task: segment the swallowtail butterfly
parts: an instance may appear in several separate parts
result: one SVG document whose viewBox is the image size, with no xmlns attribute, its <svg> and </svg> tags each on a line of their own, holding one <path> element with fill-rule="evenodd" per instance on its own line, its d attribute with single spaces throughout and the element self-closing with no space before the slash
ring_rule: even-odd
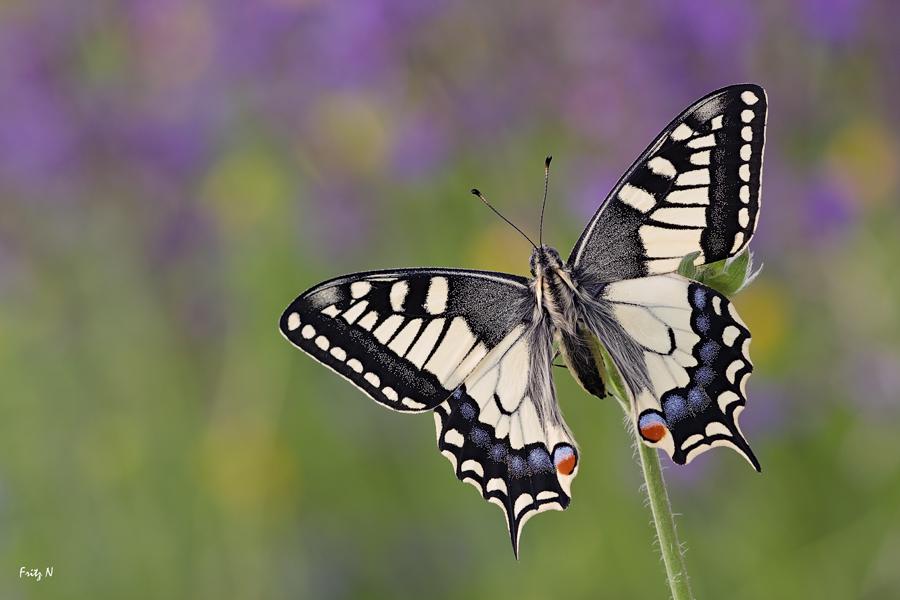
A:
<svg viewBox="0 0 900 600">
<path fill-rule="evenodd" d="M 530 260 L 532 279 L 504 273 L 439 268 L 392 269 L 357 273 L 326 281 L 301 294 L 282 315 L 279 329 L 290 342 L 348 380 L 377 402 L 402 413 L 434 412 L 438 447 L 452 464 L 456 475 L 503 509 L 516 556 L 522 525 L 537 512 L 567 509 L 581 457 L 556 400 L 551 367 L 558 350 L 584 390 L 599 397 L 608 396 L 599 341 L 623 377 L 635 426 L 645 444 L 663 449 L 681 465 L 713 446 L 730 446 L 759 470 L 759 464 L 736 422 L 745 405 L 745 383 L 753 368 L 748 353 L 750 333 L 727 298 L 707 286 L 674 273 L 684 256 L 698 251 L 697 265 L 732 258 L 747 248 L 757 224 L 767 108 L 766 94 L 759 86 L 747 84 L 723 88 L 700 99 L 669 124 L 620 179 L 585 228 L 565 263 L 555 249 L 543 244 L 534 248 Z"/>
</svg>

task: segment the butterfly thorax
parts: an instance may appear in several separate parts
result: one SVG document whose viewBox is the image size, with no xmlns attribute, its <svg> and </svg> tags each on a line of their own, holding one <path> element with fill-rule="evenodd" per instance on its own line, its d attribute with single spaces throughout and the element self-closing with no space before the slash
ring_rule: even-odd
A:
<svg viewBox="0 0 900 600">
<path fill-rule="evenodd" d="M 573 276 L 571 268 L 562 261 L 557 250 L 547 245 L 542 245 L 533 249 L 530 261 L 533 276 L 532 285 L 535 294 L 537 319 L 546 318 L 550 320 L 561 353 L 571 373 L 587 392 L 600 397 L 606 396 L 605 375 L 602 356 L 597 341 L 579 317 L 577 302 L 579 292 L 577 280 Z"/>
</svg>

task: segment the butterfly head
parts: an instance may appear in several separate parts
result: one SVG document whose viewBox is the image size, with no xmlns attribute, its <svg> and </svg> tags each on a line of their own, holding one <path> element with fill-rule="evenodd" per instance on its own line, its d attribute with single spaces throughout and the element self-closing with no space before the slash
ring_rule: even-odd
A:
<svg viewBox="0 0 900 600">
<path fill-rule="evenodd" d="M 532 276 L 539 277 L 548 272 L 558 270 L 563 268 L 563 263 L 559 254 L 556 249 L 546 244 L 542 244 L 533 249 L 530 260 L 530 267 Z"/>
</svg>

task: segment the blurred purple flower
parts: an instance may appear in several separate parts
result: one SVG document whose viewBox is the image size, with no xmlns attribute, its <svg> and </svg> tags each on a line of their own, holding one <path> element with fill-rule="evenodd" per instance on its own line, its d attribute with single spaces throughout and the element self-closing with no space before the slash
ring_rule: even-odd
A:
<svg viewBox="0 0 900 600">
<path fill-rule="evenodd" d="M 660 8 L 666 17 L 665 31 L 673 37 L 680 37 L 678 43 L 696 44 L 711 57 L 721 54 L 738 54 L 737 50 L 743 47 L 758 35 L 758 26 L 754 4 L 749 0 L 695 0 L 675 3 L 660 0 Z"/>
<path fill-rule="evenodd" d="M 868 4 L 868 0 L 799 0 L 798 7 L 801 24 L 811 36 L 823 42 L 836 44 L 850 42 L 857 38 L 861 32 L 862 18 Z"/>
<path fill-rule="evenodd" d="M 600 162 L 598 157 L 594 156 L 583 159 L 582 164 L 575 167 L 575 183 L 573 187 L 574 192 L 568 202 L 570 209 L 578 216 L 582 223 L 586 223 L 601 205 L 619 178 L 609 170 L 600 167 L 593 161 Z"/>
<path fill-rule="evenodd" d="M 64 186 L 72 178 L 77 176 L 81 164 L 79 147 L 82 133 L 63 78 L 56 75 L 53 54 L 43 43 L 43 35 L 35 35 L 29 26 L 19 31 L 7 26 L 0 34 L 0 68 L 0 172 L 6 181 L 23 190 L 34 189 L 51 190 L 56 186 Z"/>
<path fill-rule="evenodd" d="M 171 183 L 178 184 L 191 183 L 193 178 L 202 172 L 212 153 L 210 127 L 200 116 L 188 115 L 186 117 L 173 121 L 150 116 L 133 116 L 123 125 L 126 130 L 122 132 L 130 154 L 127 160 L 132 160 L 141 166 L 148 184 L 154 186 L 154 179 L 159 183 Z"/>
<path fill-rule="evenodd" d="M 831 240 L 851 226 L 855 219 L 855 213 L 852 201 L 841 187 L 827 178 L 819 177 L 812 184 L 808 190 L 805 205 L 804 224 L 807 235 L 813 241 Z"/>
<path fill-rule="evenodd" d="M 420 115 L 407 120 L 401 127 L 395 142 L 392 160 L 394 172 L 399 176 L 405 178 L 416 178 L 425 176 L 445 159 L 448 153 L 447 144 L 450 140 L 449 134 L 435 118 Z"/>
</svg>

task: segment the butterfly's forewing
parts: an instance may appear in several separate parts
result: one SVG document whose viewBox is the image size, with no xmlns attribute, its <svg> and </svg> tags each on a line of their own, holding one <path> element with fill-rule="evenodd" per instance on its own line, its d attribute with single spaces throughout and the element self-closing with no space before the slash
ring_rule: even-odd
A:
<svg viewBox="0 0 900 600">
<path fill-rule="evenodd" d="M 525 278 L 505 274 L 453 269 L 400 269 L 359 273 L 333 279 L 311 288 L 296 299 L 281 316 L 280 327 L 283 335 L 296 346 L 347 379 L 376 401 L 392 409 L 404 412 L 420 412 L 433 409 L 447 399 L 487 354 L 521 322 L 531 296 Z"/>
<path fill-rule="evenodd" d="M 585 306 L 585 320 L 598 336 L 607 340 L 607 348 L 626 384 L 637 429 L 646 443 L 664 448 L 676 463 L 685 464 L 698 454 L 714 446 L 726 445 L 738 450 L 758 471 L 761 467 L 739 429 L 737 418 L 746 404 L 745 384 L 753 368 L 749 355 L 750 333 L 727 298 L 707 286 L 674 274 L 669 274 L 610 283 L 602 288 L 596 303 Z M 614 318 L 603 321 L 596 312 L 600 310 Z"/>
<path fill-rule="evenodd" d="M 289 341 L 350 381 L 377 402 L 402 412 L 421 412 L 434 409 L 439 449 L 450 460 L 459 479 L 473 484 L 486 500 L 500 505 L 506 516 L 515 550 L 522 525 L 532 515 L 548 509 L 564 510 L 570 502 L 570 486 L 577 470 L 577 449 L 557 407 L 551 374 L 553 338 L 547 321 L 532 319 L 535 300 L 525 278 L 505 274 L 453 269 L 407 269 L 360 273 L 330 280 L 310 289 L 295 300 L 282 315 L 280 328 Z"/>
<path fill-rule="evenodd" d="M 710 263 L 736 255 L 749 244 L 757 223 L 767 107 L 766 93 L 757 85 L 745 84 L 728 87 L 709 94 L 688 108 L 663 131 L 622 177 L 586 227 L 568 259 L 568 264 L 582 280 L 597 283 L 630 279 L 674 271 L 684 256 L 696 251 L 701 253 L 695 264 Z"/>
</svg>

